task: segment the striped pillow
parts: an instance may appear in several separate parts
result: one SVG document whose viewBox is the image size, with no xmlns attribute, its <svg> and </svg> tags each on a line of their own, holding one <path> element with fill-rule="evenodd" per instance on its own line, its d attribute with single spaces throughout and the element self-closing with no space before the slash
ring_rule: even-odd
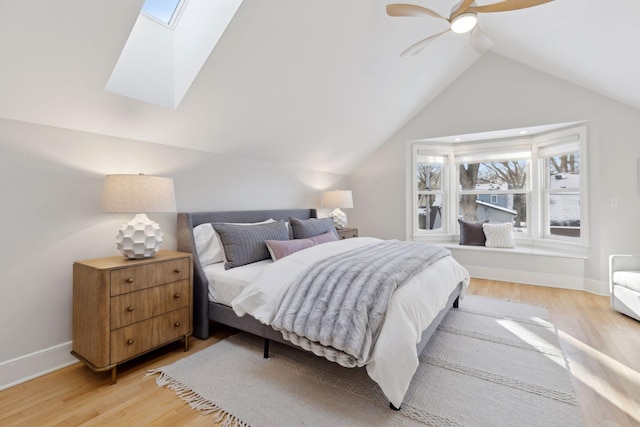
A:
<svg viewBox="0 0 640 427">
<path fill-rule="evenodd" d="M 276 222 L 249 226 L 219 223 L 213 223 L 212 225 L 219 237 L 223 247 L 226 259 L 224 266 L 226 270 L 270 258 L 268 249 L 265 243 L 266 240 L 289 240 L 288 230 L 283 220 Z"/>
<path fill-rule="evenodd" d="M 338 236 L 332 218 L 327 218 L 319 219 L 313 218 L 304 220 L 290 217 L 290 223 L 293 231 L 294 239 L 300 239 L 309 238 L 323 234 L 331 230 L 335 235 L 337 239 Z"/>
</svg>

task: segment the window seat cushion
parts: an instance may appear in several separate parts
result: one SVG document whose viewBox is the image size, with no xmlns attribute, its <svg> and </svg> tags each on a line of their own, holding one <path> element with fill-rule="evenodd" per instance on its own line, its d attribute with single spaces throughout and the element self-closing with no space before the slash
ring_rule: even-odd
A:
<svg viewBox="0 0 640 427">
<path fill-rule="evenodd" d="M 438 244 L 452 250 L 476 251 L 514 254 L 526 256 L 539 256 L 572 258 L 583 259 L 588 259 L 586 253 L 575 252 L 552 249 L 535 248 L 526 246 L 518 246 L 511 248 L 493 248 L 485 246 L 475 246 L 461 245 L 457 243 L 436 243 Z"/>
</svg>

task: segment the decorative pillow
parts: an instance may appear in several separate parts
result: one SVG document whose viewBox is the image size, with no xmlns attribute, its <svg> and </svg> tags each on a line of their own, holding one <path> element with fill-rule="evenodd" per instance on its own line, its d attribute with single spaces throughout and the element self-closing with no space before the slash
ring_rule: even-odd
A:
<svg viewBox="0 0 640 427">
<path fill-rule="evenodd" d="M 226 257 L 225 270 L 270 258 L 269 252 L 265 243 L 266 240 L 288 240 L 289 238 L 287 229 L 284 221 L 277 221 L 277 222 L 248 226 L 232 224 L 218 223 L 212 223 L 213 227 L 220 239 Z"/>
<path fill-rule="evenodd" d="M 470 222 L 460 219 L 458 219 L 460 227 L 460 239 L 459 244 L 462 245 L 485 246 L 486 237 L 483 229 L 483 225 L 489 221 L 479 222 Z"/>
<path fill-rule="evenodd" d="M 512 223 L 505 223 L 495 224 L 485 223 L 482 225 L 484 233 L 486 236 L 486 247 L 495 248 L 515 248 L 515 243 L 513 239 L 512 228 L 513 227 Z"/>
<path fill-rule="evenodd" d="M 309 240 L 315 245 L 339 240 L 334 231 L 328 231 L 323 234 L 322 234 L 308 238 L 307 240 Z"/>
<path fill-rule="evenodd" d="M 193 232 L 196 249 L 201 266 L 204 266 L 224 261 L 224 251 L 218 236 L 210 223 L 205 223 L 194 227 Z M 248 226 L 270 223 L 276 222 L 271 218 L 262 222 L 252 223 L 231 223 L 229 224 Z"/>
<path fill-rule="evenodd" d="M 337 239 L 338 237 L 332 218 L 325 218 L 319 219 L 313 218 L 304 220 L 292 217 L 289 218 L 293 233 L 295 239 L 302 239 L 317 236 L 325 233 L 331 230 L 335 235 Z"/>
<path fill-rule="evenodd" d="M 270 240 L 264 241 L 272 258 L 275 261 L 298 251 L 314 246 L 314 242 L 310 239 L 297 239 L 293 240 Z"/>
</svg>

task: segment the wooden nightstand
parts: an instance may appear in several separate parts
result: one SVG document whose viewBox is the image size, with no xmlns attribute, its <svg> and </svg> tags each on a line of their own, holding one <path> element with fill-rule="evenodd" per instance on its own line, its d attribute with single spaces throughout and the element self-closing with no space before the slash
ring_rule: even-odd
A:
<svg viewBox="0 0 640 427">
<path fill-rule="evenodd" d="M 346 227 L 344 228 L 335 230 L 337 231 L 340 238 L 341 239 L 346 239 L 351 238 L 358 237 L 358 229 L 356 228 L 350 228 Z"/>
<path fill-rule="evenodd" d="M 192 254 L 172 251 L 159 251 L 154 257 L 140 260 L 132 260 L 119 256 L 74 262 L 73 268 L 73 355 L 95 371 L 111 371 L 111 383 L 116 383 L 117 365 L 163 345 L 182 339 L 184 340 L 184 350 L 188 352 L 188 338 L 192 331 Z"/>
</svg>

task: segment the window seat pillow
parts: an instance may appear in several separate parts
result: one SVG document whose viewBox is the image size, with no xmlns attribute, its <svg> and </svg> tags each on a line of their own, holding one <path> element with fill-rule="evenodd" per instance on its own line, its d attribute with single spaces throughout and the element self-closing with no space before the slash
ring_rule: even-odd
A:
<svg viewBox="0 0 640 427">
<path fill-rule="evenodd" d="M 486 239 L 485 246 L 491 248 L 515 248 L 516 246 L 513 237 L 513 223 L 497 223 L 499 224 L 484 223 L 482 226 Z"/>
<path fill-rule="evenodd" d="M 472 222 L 466 221 L 462 219 L 457 219 L 460 226 L 460 237 L 459 244 L 462 245 L 481 246 L 485 246 L 486 241 L 486 237 L 483 229 L 483 225 L 489 221 L 477 222 Z"/>
</svg>

